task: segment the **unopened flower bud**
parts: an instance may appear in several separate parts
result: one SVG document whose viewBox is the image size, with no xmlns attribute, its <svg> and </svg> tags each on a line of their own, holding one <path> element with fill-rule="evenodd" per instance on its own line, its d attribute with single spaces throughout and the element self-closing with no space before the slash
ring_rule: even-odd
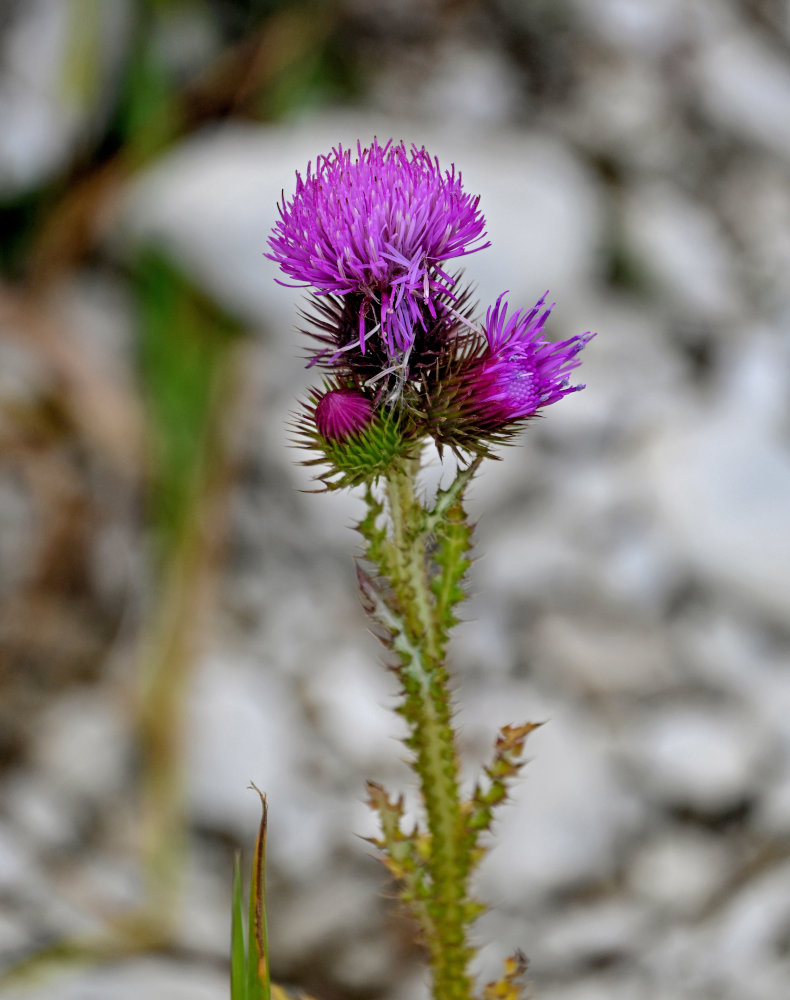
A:
<svg viewBox="0 0 790 1000">
<path fill-rule="evenodd" d="M 362 394 L 352 389 L 338 388 L 327 391 L 316 404 L 314 413 L 316 426 L 321 436 L 330 441 L 341 441 L 364 430 L 371 422 L 373 415 L 373 404 Z"/>
</svg>

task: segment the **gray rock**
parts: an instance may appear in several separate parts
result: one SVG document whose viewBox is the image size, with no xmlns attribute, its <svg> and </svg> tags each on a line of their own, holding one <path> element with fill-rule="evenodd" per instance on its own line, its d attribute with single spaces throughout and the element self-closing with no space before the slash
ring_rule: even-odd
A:
<svg viewBox="0 0 790 1000">
<path fill-rule="evenodd" d="M 705 906 L 724 888 L 727 880 L 732 874 L 734 861 L 731 850 L 720 839 L 691 831 L 671 830 L 659 834 L 640 845 L 628 865 L 628 886 L 640 898 L 675 918 L 692 918 L 700 914 Z"/>
<path fill-rule="evenodd" d="M 661 801 L 717 815 L 754 796 L 769 756 L 770 747 L 757 720 L 730 708 L 679 703 L 673 706 L 634 717 L 625 745 L 646 794 Z"/>
<path fill-rule="evenodd" d="M 227 974 L 214 968 L 153 957 L 141 957 L 108 967 L 55 976 L 48 980 L 45 993 L 39 994 L 51 1000 L 120 1000 L 138 1000 L 141 996 L 149 1000 L 227 1000 L 228 991 Z M 27 989 L 12 989 L 4 993 L 6 1000 L 29 1000 L 32 995 Z"/>
<path fill-rule="evenodd" d="M 527 643 L 532 645 L 535 656 L 541 660 L 541 668 L 574 691 L 582 691 L 601 694 L 643 693 L 665 689 L 677 678 L 677 668 L 666 632 L 656 627 L 632 625 L 626 622 L 595 619 L 586 620 L 550 613 L 542 617 Z"/>
<path fill-rule="evenodd" d="M 776 371 L 758 370 L 748 363 L 752 345 L 744 340 L 729 360 L 729 380 L 714 406 L 680 410 L 657 431 L 652 446 L 639 460 L 633 474 L 645 477 L 661 522 L 680 556 L 715 587 L 724 587 L 740 601 L 784 621 L 790 608 L 788 580 L 790 545 L 786 511 L 790 508 L 790 458 L 780 436 L 779 417 L 784 407 L 772 390 L 785 384 Z M 774 355 L 775 365 L 784 366 L 784 352 L 777 347 Z"/>
<path fill-rule="evenodd" d="M 721 124 L 747 142 L 755 142 L 784 156 L 790 154 L 790 70 L 785 59 L 730 17 L 725 17 L 719 31 L 708 36 L 698 58 L 696 74 L 701 96 L 710 114 Z"/>
<path fill-rule="evenodd" d="M 656 182 L 638 185 L 628 193 L 624 218 L 626 236 L 640 265 L 655 281 L 660 291 L 669 296 L 681 307 L 709 320 L 720 322 L 735 312 L 739 300 L 735 283 L 735 271 L 726 236 L 715 216 L 696 201 L 685 198 L 674 186 Z"/>
<path fill-rule="evenodd" d="M 538 978 L 550 969 L 561 975 L 567 971 L 618 959 L 638 952 L 642 944 L 653 932 L 649 912 L 641 904 L 615 899 L 611 899 L 584 905 L 566 906 L 552 916 L 544 919 L 539 926 L 533 946 L 535 957 L 533 971 Z"/>
<path fill-rule="evenodd" d="M 674 981 L 684 984 L 684 997 L 720 997 L 726 1000 L 774 1000 L 783 993 L 788 970 L 785 935 L 788 919 L 788 866 L 786 862 L 780 866 L 769 869 L 750 881 L 704 924 L 695 928 L 675 926 L 661 941 L 644 953 L 644 965 L 651 969 L 656 982 Z"/>
<path fill-rule="evenodd" d="M 41 719 L 42 738 L 36 748 L 36 763 L 54 787 L 73 800 L 84 803 L 114 796 L 122 787 L 131 750 L 128 724 L 121 715 L 114 695 L 111 691 L 99 688 L 78 690 L 60 697 Z"/>
</svg>

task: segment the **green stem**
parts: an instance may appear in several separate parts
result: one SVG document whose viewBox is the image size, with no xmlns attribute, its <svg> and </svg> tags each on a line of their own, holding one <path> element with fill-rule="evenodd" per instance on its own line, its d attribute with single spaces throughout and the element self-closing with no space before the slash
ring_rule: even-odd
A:
<svg viewBox="0 0 790 1000">
<path fill-rule="evenodd" d="M 453 729 L 449 680 L 442 654 L 447 630 L 440 618 L 428 576 L 426 512 L 415 495 L 414 484 L 419 464 L 410 462 L 392 470 L 387 479 L 387 492 L 393 532 L 390 586 L 407 634 L 410 656 L 403 658 L 400 674 L 404 689 L 402 712 L 410 727 L 409 744 L 415 755 L 414 766 L 421 785 L 431 842 L 428 866 L 433 893 L 428 908 L 434 932 L 428 941 L 434 980 L 433 988 L 435 1000 L 471 1000 L 472 988 L 468 967 L 472 952 L 467 941 L 470 905 L 467 899 L 470 858 L 464 836 L 459 784 L 459 768 Z"/>
</svg>

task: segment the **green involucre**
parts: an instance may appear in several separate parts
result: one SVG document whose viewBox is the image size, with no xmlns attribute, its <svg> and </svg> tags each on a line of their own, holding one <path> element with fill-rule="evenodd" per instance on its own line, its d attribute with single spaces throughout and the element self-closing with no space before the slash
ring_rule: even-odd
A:
<svg viewBox="0 0 790 1000">
<path fill-rule="evenodd" d="M 369 426 L 359 433 L 342 440 L 328 440 L 315 433 L 316 443 L 324 455 L 330 470 L 326 476 L 320 476 L 329 488 L 335 489 L 355 486 L 372 482 L 382 476 L 400 460 L 410 455 L 415 449 L 417 442 L 405 432 L 404 426 L 398 415 L 389 410 L 380 410 Z"/>
</svg>

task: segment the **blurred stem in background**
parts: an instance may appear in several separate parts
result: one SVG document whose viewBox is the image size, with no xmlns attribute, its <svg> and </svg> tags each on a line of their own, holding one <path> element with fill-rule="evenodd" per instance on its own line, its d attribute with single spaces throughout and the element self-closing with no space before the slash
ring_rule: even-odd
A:
<svg viewBox="0 0 790 1000">
<path fill-rule="evenodd" d="M 196 290 L 160 255 L 148 252 L 139 259 L 135 273 L 140 326 L 140 360 L 149 447 L 149 521 L 153 537 L 151 603 L 144 624 L 140 716 L 141 782 L 145 891 L 143 914 L 165 937 L 175 925 L 186 843 L 184 787 L 187 694 L 189 684 L 205 632 L 222 525 L 229 466 L 223 431 L 228 404 L 234 385 L 233 348 L 238 339 L 238 328 Z"/>
</svg>

